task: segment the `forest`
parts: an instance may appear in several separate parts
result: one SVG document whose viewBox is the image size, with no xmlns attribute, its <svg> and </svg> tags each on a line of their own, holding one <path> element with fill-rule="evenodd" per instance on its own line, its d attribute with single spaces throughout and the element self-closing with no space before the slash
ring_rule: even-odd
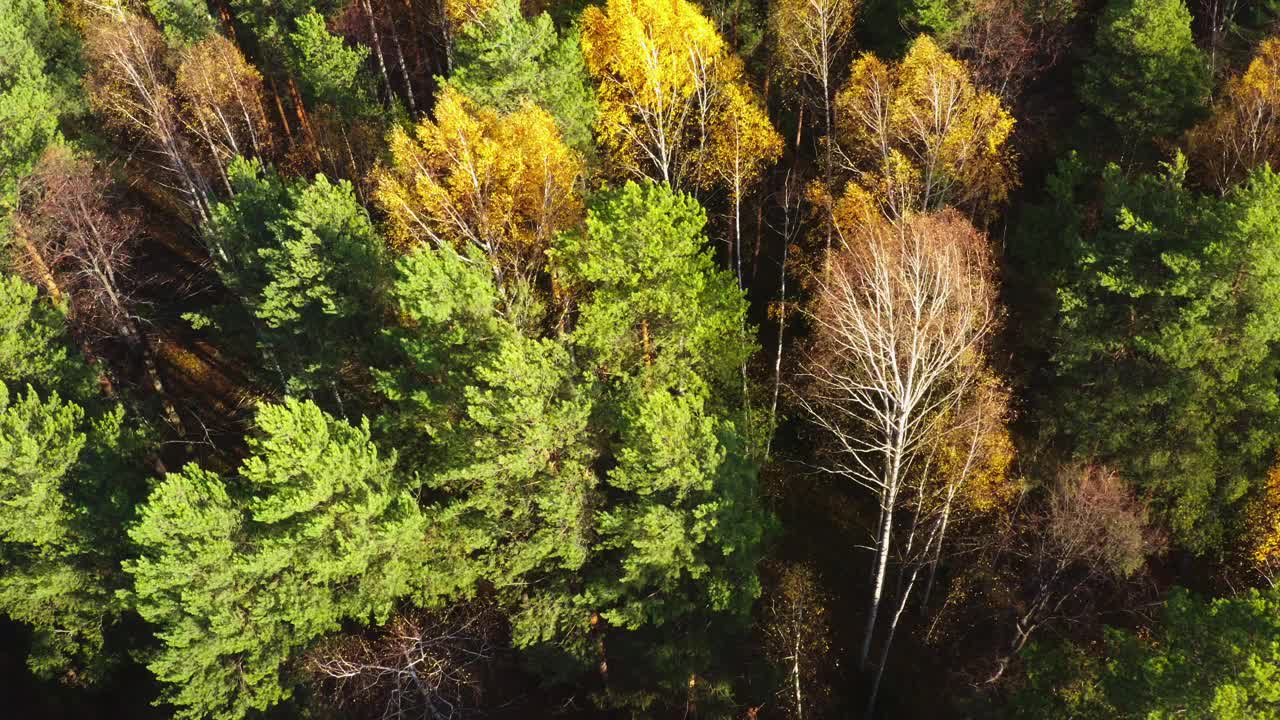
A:
<svg viewBox="0 0 1280 720">
<path fill-rule="evenodd" d="M 1280 0 L 0 0 L 0 689 L 13 718 L 332 719 L 587 718 L 1280 720 Z"/>
</svg>

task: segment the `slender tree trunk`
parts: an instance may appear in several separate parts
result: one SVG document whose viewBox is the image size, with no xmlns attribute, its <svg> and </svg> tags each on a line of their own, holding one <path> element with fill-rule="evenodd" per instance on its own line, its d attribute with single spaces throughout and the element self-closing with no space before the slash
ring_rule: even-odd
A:
<svg viewBox="0 0 1280 720">
<path fill-rule="evenodd" d="M 14 233 L 22 246 L 32 272 L 56 305 L 61 305 L 63 301 L 63 294 L 46 262 L 29 237 L 19 218 L 15 214 L 12 218 Z"/>
<path fill-rule="evenodd" d="M 916 566 L 911 573 L 909 581 L 902 590 L 899 602 L 890 622 L 886 639 L 882 648 L 879 661 L 873 680 L 865 711 L 865 720 L 871 720 L 874 716 L 874 710 L 891 646 L 901 617 L 911 593 L 918 578 L 920 567 Z"/>
<path fill-rule="evenodd" d="M 393 42 L 393 46 L 396 52 L 398 64 L 403 80 L 405 87 L 407 103 L 411 114 L 416 114 L 416 104 L 412 81 L 407 65 L 398 33 L 396 29 L 396 23 L 392 22 L 389 29 Z"/>
<path fill-rule="evenodd" d="M 860 655 L 860 665 L 866 668 L 882 596 L 892 533 L 893 519 L 893 510 L 896 503 L 903 450 L 904 431 L 905 418 L 900 416 L 893 431 L 889 472 L 885 484 L 881 507 L 882 515 L 877 552 L 873 574 L 873 583 L 871 600 Z"/>
<path fill-rule="evenodd" d="M 793 668 L 794 694 L 797 716 L 797 720 L 803 720 L 804 714 L 804 708 L 802 695 L 800 639 L 803 620 L 803 612 L 802 608 L 797 607 L 796 613 L 798 617 L 794 618 L 793 641 L 793 657 L 794 661 Z"/>
<path fill-rule="evenodd" d="M 776 430 L 778 404 L 780 392 L 782 359 L 783 355 L 786 313 L 787 280 L 786 276 L 789 247 L 789 238 L 784 228 L 784 244 L 780 276 L 780 289 L 778 333 L 774 372 L 774 386 L 770 414 L 771 424 Z M 770 460 L 773 432 L 769 432 L 765 453 L 765 460 Z M 789 224 L 789 209 L 787 209 L 788 218 L 784 227 Z"/>
<path fill-rule="evenodd" d="M 372 6 L 369 0 L 362 0 L 368 22 L 374 51 L 387 94 L 388 106 L 394 105 L 394 94 L 381 45 Z"/>
</svg>

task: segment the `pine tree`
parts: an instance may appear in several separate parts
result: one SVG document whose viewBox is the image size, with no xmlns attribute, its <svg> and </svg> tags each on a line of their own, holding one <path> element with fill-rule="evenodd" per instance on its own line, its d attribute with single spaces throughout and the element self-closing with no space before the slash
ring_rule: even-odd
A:
<svg viewBox="0 0 1280 720">
<path fill-rule="evenodd" d="M 292 695 L 293 683 L 285 667 L 292 656 L 323 635 L 339 629 L 343 621 L 385 622 L 398 599 L 411 595 L 420 584 L 424 529 L 417 507 L 394 471 L 395 456 L 383 456 L 370 440 L 368 423 L 356 428 L 325 414 L 315 404 L 290 401 L 260 408 L 249 456 L 234 476 L 225 478 L 192 464 L 165 479 L 152 493 L 130 534 L 141 555 L 124 565 L 135 581 L 136 606 L 143 618 L 157 626 L 162 647 L 148 666 L 169 687 L 165 699 L 178 706 L 177 718 L 241 718 L 252 710 L 263 710 Z"/>
<path fill-rule="evenodd" d="M 0 458 L 0 600 L 0 612 L 32 627 L 35 637 L 28 664 L 42 677 L 60 675 L 65 681 L 78 684 L 98 680 L 114 658 L 105 646 L 107 632 L 125 608 L 115 593 L 126 585 L 118 565 L 126 550 L 117 531 L 128 521 L 141 480 L 143 436 L 140 428 L 126 429 L 123 409 L 96 397 L 96 384 L 84 363 L 72 358 L 60 315 L 30 286 L 13 276 L 0 276 Z"/>
<path fill-rule="evenodd" d="M 345 181 L 335 184 L 320 174 L 312 182 L 287 181 L 257 161 L 234 160 L 228 172 L 235 194 L 228 202 L 215 207 L 207 235 L 227 253 L 227 263 L 217 266 L 225 281 L 241 298 L 259 329 L 259 340 L 285 376 L 285 390 L 343 404 L 342 374 L 344 366 L 361 355 L 369 338 L 375 337 L 380 322 L 379 303 L 386 284 L 382 245 L 364 208 L 356 201 L 352 186 Z"/>
<path fill-rule="evenodd" d="M 1100 115 L 1105 124 L 1103 132 L 1117 133 L 1126 145 L 1142 145 L 1173 137 L 1187 128 L 1202 111 L 1210 89 L 1210 73 L 1206 57 L 1197 47 L 1191 34 L 1191 16 L 1183 0 L 1113 0 L 1106 7 L 1100 19 L 1093 53 L 1084 65 L 1079 90 L 1080 98 Z"/>
<path fill-rule="evenodd" d="M 1280 441 L 1280 402 L 1276 400 L 1279 320 L 1272 310 L 1280 300 L 1280 256 L 1276 253 L 1280 203 L 1280 177 L 1263 167 L 1222 201 L 1184 188 L 1185 162 L 1180 159 L 1160 174 L 1127 179 L 1113 167 L 1106 174 L 1098 228 L 1090 233 L 1069 196 L 1058 201 L 1066 212 L 1061 241 L 1071 252 L 1058 292 L 1060 341 L 1054 356 L 1066 411 L 1059 427 L 1081 454 L 1119 463 L 1124 475 L 1154 495 L 1154 506 L 1169 522 L 1177 540 L 1201 551 L 1222 544 L 1231 513 L 1250 486 L 1261 481 Z M 1059 192 L 1075 192 L 1075 188 L 1059 184 Z"/>
<path fill-rule="evenodd" d="M 565 142 L 584 156 L 593 155 L 592 125 L 595 112 L 594 91 L 588 81 L 576 30 L 558 35 L 550 16 L 545 12 L 529 20 L 522 17 L 518 0 L 498 0 L 484 21 L 467 24 L 457 38 L 454 54 L 454 70 L 448 82 L 477 104 L 504 113 L 514 112 L 527 102 L 533 102 L 554 117 Z"/>
</svg>

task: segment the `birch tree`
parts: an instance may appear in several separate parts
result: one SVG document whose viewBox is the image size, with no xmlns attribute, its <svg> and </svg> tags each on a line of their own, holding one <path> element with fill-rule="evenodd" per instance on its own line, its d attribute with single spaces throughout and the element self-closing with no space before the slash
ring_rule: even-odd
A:
<svg viewBox="0 0 1280 720">
<path fill-rule="evenodd" d="M 585 169 L 581 157 L 564 143 L 553 117 L 530 103 L 507 115 L 479 107 L 453 88 L 446 88 L 437 101 L 434 121 L 422 120 L 411 134 L 396 128 L 390 137 L 392 164 L 376 176 L 375 201 L 388 213 L 393 241 L 405 248 L 418 244 L 474 246 L 491 260 L 500 293 L 507 290 L 510 279 L 530 278 L 545 264 L 543 254 L 555 234 L 577 224 L 585 212 L 576 187 Z"/>
<path fill-rule="evenodd" d="M 902 62 L 887 63 L 869 52 L 854 60 L 848 80 L 836 97 L 842 153 L 839 161 L 852 176 L 855 186 L 877 200 L 883 214 L 892 221 L 914 211 L 932 211 L 947 205 L 980 212 L 1005 200 L 1016 182 L 1010 149 L 1006 146 L 1015 122 L 994 94 L 976 88 L 968 68 L 939 48 L 933 40 L 924 35 L 913 42 Z"/>
<path fill-rule="evenodd" d="M 603 9 L 590 6 L 582 15 L 582 46 L 588 72 L 597 82 L 596 136 L 617 174 L 637 179 L 651 177 L 679 188 L 699 175 L 698 163 L 711 135 L 717 131 L 713 118 L 724 86 L 742 82 L 742 67 L 709 20 L 687 0 L 610 0 Z"/>
<path fill-rule="evenodd" d="M 207 222 L 210 188 L 195 159 L 195 153 L 181 130 L 177 102 L 166 57 L 167 49 L 163 36 L 153 23 L 116 5 L 95 5 L 97 15 L 86 36 L 85 53 L 90 70 L 85 79 L 91 107 L 116 131 L 141 141 L 145 155 L 164 173 L 165 183 L 189 210 L 194 224 Z"/>
<path fill-rule="evenodd" d="M 1209 119 L 1194 128 L 1187 137 L 1191 159 L 1216 190 L 1225 195 L 1254 169 L 1266 163 L 1280 167 L 1280 37 L 1266 39 L 1244 73 L 1229 80 Z"/>
<path fill-rule="evenodd" d="M 110 338 L 120 340 L 142 361 L 149 384 L 162 405 L 167 420 L 179 435 L 184 435 L 182 422 L 161 378 L 149 340 L 141 327 L 139 291 L 142 287 L 133 268 L 134 250 L 138 234 L 138 218 L 112 209 L 109 203 L 110 182 L 101 171 L 64 148 L 56 147 L 48 150 L 37 168 L 19 220 L 27 232 L 34 259 L 19 266 L 34 280 L 50 280 L 70 301 L 73 325 L 84 342 L 95 343 Z"/>
<path fill-rule="evenodd" d="M 263 78 L 232 42 L 216 34 L 201 42 L 184 50 L 178 63 L 174 84 L 179 102 L 181 121 L 187 132 L 205 146 L 221 180 L 228 193 L 232 191 L 226 168 L 235 156 L 268 157 L 273 145 L 272 128 L 267 118 Z"/>
<path fill-rule="evenodd" d="M 870 226 L 844 241 L 845 246 L 829 260 L 829 269 L 817 280 L 818 298 L 809 314 L 817 338 L 801 372 L 808 385 L 799 399 L 802 407 L 830 441 L 831 455 L 823 470 L 872 492 L 879 506 L 869 605 L 860 658 L 866 664 L 881 605 L 893 538 L 894 516 L 905 483 L 939 417 L 956 407 L 964 384 L 955 380 L 957 368 L 968 355 L 979 349 L 996 322 L 994 270 L 985 238 L 954 211 L 936 215 L 915 217 L 898 225 Z"/>
<path fill-rule="evenodd" d="M 794 79 L 804 87 L 810 101 L 821 114 L 824 133 L 823 155 L 824 159 L 822 171 L 827 187 L 832 187 L 835 72 L 851 34 L 860 0 L 781 0 L 771 5 L 769 28 L 775 43 L 775 53 L 784 75 Z M 829 218 L 825 226 L 827 250 L 831 249 L 833 233 Z"/>
</svg>

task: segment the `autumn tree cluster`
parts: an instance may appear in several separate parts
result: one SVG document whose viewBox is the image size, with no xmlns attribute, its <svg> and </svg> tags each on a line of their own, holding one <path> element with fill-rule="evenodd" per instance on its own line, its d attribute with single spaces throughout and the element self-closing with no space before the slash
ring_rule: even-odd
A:
<svg viewBox="0 0 1280 720">
<path fill-rule="evenodd" d="M 1280 4 L 1173 0 L 620 0 L 9 0 L 0 3 L 0 630 L 5 668 L 27 663 L 11 702 L 29 717 L 87 707 L 89 716 L 208 718 L 412 718 L 1275 717 L 1280 661 Z"/>
</svg>

